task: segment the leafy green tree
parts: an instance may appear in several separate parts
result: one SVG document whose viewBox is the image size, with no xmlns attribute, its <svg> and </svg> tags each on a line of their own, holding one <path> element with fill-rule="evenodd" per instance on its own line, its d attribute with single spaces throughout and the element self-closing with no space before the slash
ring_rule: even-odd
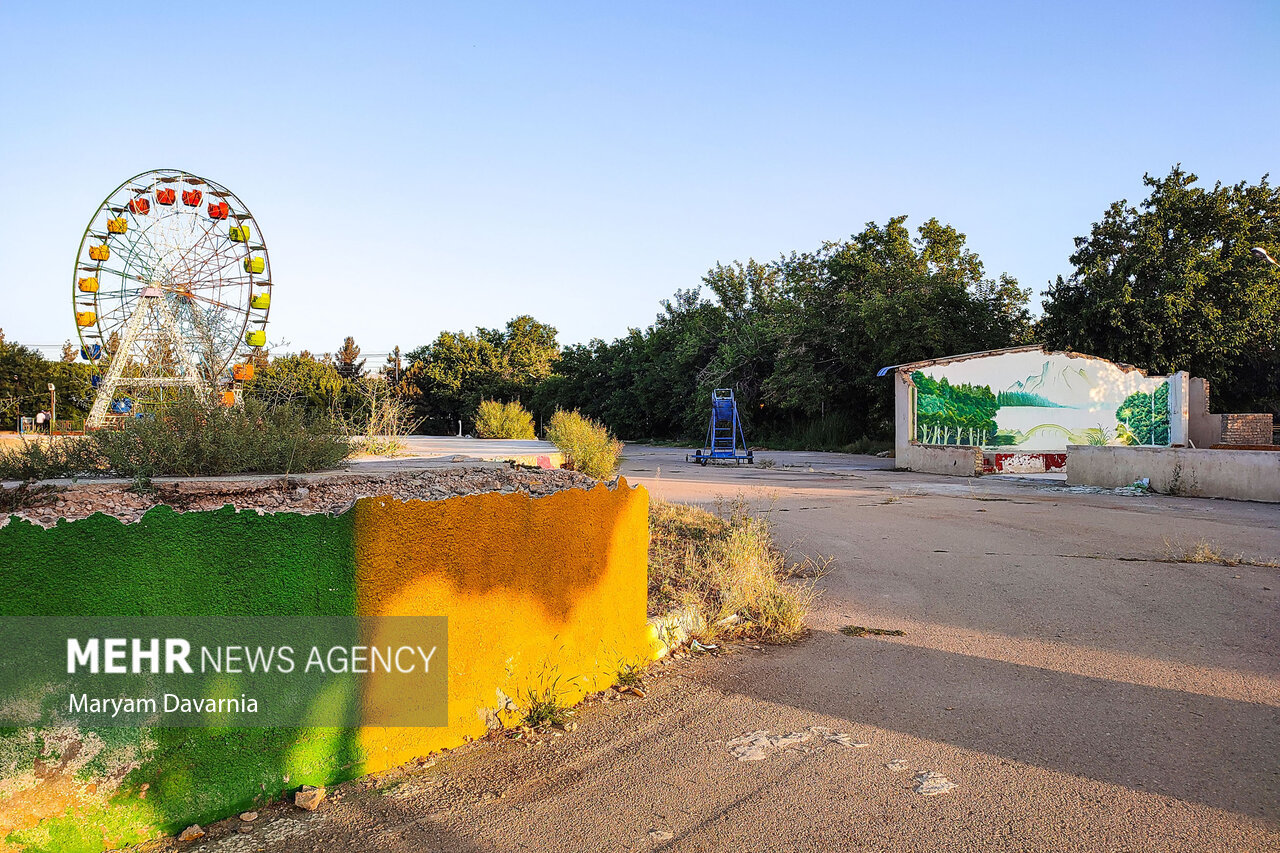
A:
<svg viewBox="0 0 1280 853">
<path fill-rule="evenodd" d="M 864 437 L 892 434 L 892 384 L 874 374 L 883 365 L 1027 342 L 1031 326 L 1026 304 L 1030 294 L 1007 276 L 989 279 L 979 258 L 965 247 L 964 235 L 932 218 L 911 233 L 900 216 L 881 226 L 871 223 L 847 241 L 828 243 L 810 253 L 793 253 L 776 261 L 718 264 L 705 274 L 700 288 L 678 291 L 652 325 L 608 344 L 602 341 L 567 349 L 539 397 L 603 420 L 618 434 L 630 437 L 679 437 L 697 441 L 705 431 L 712 388 L 734 387 L 749 438 L 784 446 L 839 448 Z"/>
<path fill-rule="evenodd" d="M 14 342 L 0 341 L 0 399 L 19 400 L 22 408 L 32 414 L 39 406 L 39 395 L 44 392 L 48 373 L 48 364 L 38 351 Z"/>
<path fill-rule="evenodd" d="M 489 341 L 461 332 L 442 332 L 434 343 L 420 352 L 402 378 L 397 392 L 414 404 L 416 416 L 422 420 L 424 429 L 430 433 L 450 432 L 459 419 L 471 424 L 481 400 L 495 396 L 501 390 L 500 355 Z"/>
<path fill-rule="evenodd" d="M 57 400 L 57 415 L 60 427 L 73 427 L 82 422 L 92 402 L 93 390 L 90 381 L 92 369 L 87 363 L 48 361 L 36 350 L 0 339 L 0 425 L 7 429 L 15 428 L 14 419 L 19 412 L 28 415 L 49 408 L 48 384 L 55 384 Z"/>
<path fill-rule="evenodd" d="M 317 358 L 306 350 L 299 354 L 275 357 L 265 366 L 256 367 L 254 378 L 245 384 L 245 393 L 270 405 L 297 404 L 311 414 L 334 413 L 345 410 L 355 403 L 355 394 L 333 364 L 326 358 Z"/>
<path fill-rule="evenodd" d="M 411 363 L 398 386 L 399 395 L 412 402 L 426 432 L 453 432 L 459 420 L 467 430 L 474 427 L 476 413 L 482 400 L 513 401 L 532 397 L 538 385 L 549 378 L 560 355 L 555 329 L 525 314 L 508 322 L 505 329 L 477 329 L 474 335 L 463 332 L 442 332 L 433 343 L 411 351 L 408 356 Z"/>
<path fill-rule="evenodd" d="M 1039 332 L 1046 343 L 1056 348 L 1068 348 L 1135 365 L 1162 374 L 1182 370 L 1210 379 L 1215 410 L 1280 412 L 1280 270 L 1251 255 L 1251 247 L 1262 246 L 1275 255 L 1280 244 L 1280 190 L 1269 185 L 1265 175 L 1258 184 L 1199 186 L 1197 177 L 1176 165 L 1165 178 L 1143 177 L 1150 194 L 1136 207 L 1123 200 L 1113 203 L 1085 238 L 1076 238 L 1072 275 L 1058 278 L 1048 291 Z"/>
</svg>

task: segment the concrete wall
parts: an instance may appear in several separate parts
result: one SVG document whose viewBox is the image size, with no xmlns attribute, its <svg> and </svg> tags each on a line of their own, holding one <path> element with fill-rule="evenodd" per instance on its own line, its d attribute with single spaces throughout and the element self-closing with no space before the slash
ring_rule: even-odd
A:
<svg viewBox="0 0 1280 853">
<path fill-rule="evenodd" d="M 1275 502 L 1280 502 L 1280 452 L 1264 451 L 1102 446 L 1072 446 L 1069 451 L 1066 482 L 1073 485 L 1090 485 L 1112 488 L 1128 485 L 1147 477 L 1154 491 L 1169 494 Z"/>
<path fill-rule="evenodd" d="M 895 467 L 919 472 L 963 476 L 981 476 L 983 468 L 983 456 L 981 448 L 972 446 L 957 446 L 923 445 L 910 442 L 895 458 Z"/>
<path fill-rule="evenodd" d="M 1194 376 L 1189 382 L 1189 412 L 1188 435 L 1191 442 L 1196 448 L 1208 448 L 1221 442 L 1222 432 L 1222 415 L 1210 415 L 1210 392 L 1208 380 Z"/>
<path fill-rule="evenodd" d="M 1273 416 L 1269 414 L 1210 414 L 1210 391 L 1208 379 L 1191 378 L 1189 386 L 1189 438 L 1196 448 L 1207 448 L 1216 445 L 1272 445 Z"/>
<path fill-rule="evenodd" d="M 1068 445 L 1090 443 L 1098 439 L 1120 443 L 1185 444 L 1188 435 L 1189 377 L 1182 372 L 1167 376 L 1151 376 L 1134 367 L 1079 353 L 1049 351 L 1037 345 L 923 361 L 895 367 L 895 448 L 900 452 L 910 440 L 932 445 L 982 445 L 988 450 L 1030 453 L 1065 453 Z"/>
<path fill-rule="evenodd" d="M 490 726 L 519 719 L 531 692 L 543 693 L 558 676 L 558 699 L 567 705 L 614 682 L 621 665 L 643 662 L 653 655 L 646 618 L 648 524 L 648 493 L 620 481 L 616 488 L 568 489 L 546 496 L 488 493 L 431 501 L 364 498 L 342 516 L 221 511 L 179 513 L 162 505 L 131 525 L 101 514 L 45 528 L 15 517 L 0 530 L 0 616 L 185 614 L 216 618 L 220 614 L 357 615 L 369 625 L 394 615 L 446 614 L 448 621 L 448 726 L 440 728 L 306 728 L 0 729 L 0 850 L 91 851 L 133 843 L 245 810 L 304 784 L 327 784 L 390 767 L 485 734 Z"/>
<path fill-rule="evenodd" d="M 914 387 L 909 378 L 908 371 L 898 369 L 894 374 L 895 410 L 895 459 L 902 460 L 907 452 L 908 446 L 913 443 L 913 437 L 916 432 L 915 420 Z M 908 467 L 899 461 L 898 467 Z"/>
</svg>

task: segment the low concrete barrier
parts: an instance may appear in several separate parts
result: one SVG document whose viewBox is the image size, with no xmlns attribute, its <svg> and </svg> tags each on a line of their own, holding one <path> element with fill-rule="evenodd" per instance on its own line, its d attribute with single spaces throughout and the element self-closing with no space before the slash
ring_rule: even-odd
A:
<svg viewBox="0 0 1280 853">
<path fill-rule="evenodd" d="M 983 456 L 981 448 L 976 446 L 926 445 L 911 443 L 895 458 L 896 467 L 918 472 L 971 477 L 981 475 L 983 470 Z"/>
<path fill-rule="evenodd" d="M 1112 488 L 1130 485 L 1139 480 L 1148 479 L 1152 490 L 1166 494 L 1274 502 L 1280 502 L 1280 453 L 1263 451 L 1111 446 L 1071 446 L 1068 453 L 1067 482 L 1072 485 L 1089 485 Z"/>
<path fill-rule="evenodd" d="M 490 728 L 518 721 L 533 698 L 545 695 L 566 706 L 614 683 L 620 667 L 642 664 L 656 654 L 646 619 L 648 524 L 646 491 L 619 484 L 564 489 L 542 497 L 493 491 L 433 501 L 364 496 L 341 515 L 225 509 L 181 512 L 159 505 L 131 524 L 103 514 L 46 527 L 15 516 L 0 528 L 0 618 L 169 614 L 211 620 L 237 614 L 274 618 L 348 615 L 376 625 L 388 617 L 442 615 L 448 618 L 448 724 L 440 727 L 262 728 L 0 728 L 0 850 L 96 851 L 131 844 L 261 805 L 305 784 L 322 785 L 385 769 L 486 734 Z"/>
</svg>

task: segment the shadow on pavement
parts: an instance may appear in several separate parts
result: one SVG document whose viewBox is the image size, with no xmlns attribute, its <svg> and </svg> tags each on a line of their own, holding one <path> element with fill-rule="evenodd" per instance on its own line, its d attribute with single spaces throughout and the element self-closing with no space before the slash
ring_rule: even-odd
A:
<svg viewBox="0 0 1280 853">
<path fill-rule="evenodd" d="M 1050 769 L 1274 821 L 1280 818 L 1280 709 L 1264 705 L 1082 676 L 873 639 L 851 639 L 832 633 L 820 632 L 761 663 L 780 672 L 742 672 L 740 679 L 713 672 L 708 683 L 724 691 L 782 704 Z"/>
</svg>

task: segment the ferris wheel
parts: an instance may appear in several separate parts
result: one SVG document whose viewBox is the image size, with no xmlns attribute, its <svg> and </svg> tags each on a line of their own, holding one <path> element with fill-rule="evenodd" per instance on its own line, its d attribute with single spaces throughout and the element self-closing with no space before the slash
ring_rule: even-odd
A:
<svg viewBox="0 0 1280 853">
<path fill-rule="evenodd" d="M 163 404 L 184 388 L 206 397 L 218 393 L 227 405 L 237 401 L 239 384 L 252 377 L 253 362 L 266 344 L 266 327 L 271 301 L 271 266 L 261 231 L 246 205 L 221 184 L 179 170 L 161 169 L 131 177 L 112 192 L 93 214 L 81 240 L 71 287 L 82 357 L 94 364 L 96 393 L 85 427 L 92 429 Z"/>
</svg>

